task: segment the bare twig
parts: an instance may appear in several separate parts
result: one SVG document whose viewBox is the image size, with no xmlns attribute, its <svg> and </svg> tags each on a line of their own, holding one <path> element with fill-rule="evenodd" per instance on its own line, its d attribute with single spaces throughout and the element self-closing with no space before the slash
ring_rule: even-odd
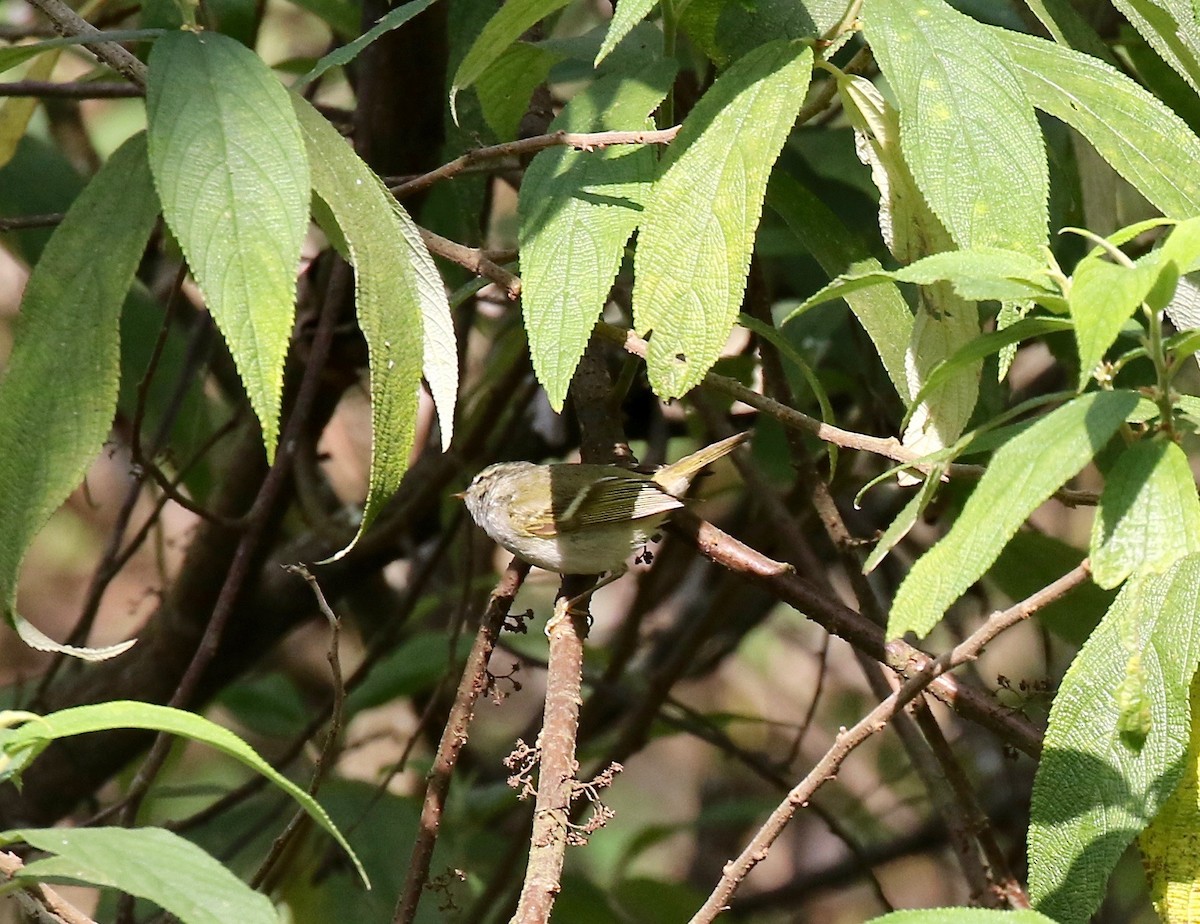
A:
<svg viewBox="0 0 1200 924">
<path fill-rule="evenodd" d="M 503 289 L 510 300 L 514 300 L 521 295 L 521 281 L 519 277 L 495 263 L 484 250 L 469 247 L 450 240 L 425 229 L 421 229 L 421 236 L 430 252 L 458 264 L 471 272 L 489 279 Z"/>
<path fill-rule="evenodd" d="M 948 671 L 976 658 L 995 637 L 1088 579 L 1090 575 L 1089 563 L 1085 561 L 1063 577 L 1006 610 L 995 613 L 965 640 L 938 658 L 932 659 L 906 679 L 899 689 L 880 703 L 851 729 L 839 733 L 833 745 L 805 778 L 790 791 L 786 799 L 778 806 L 739 856 L 726 865 L 720 881 L 700 910 L 691 918 L 691 924 L 705 924 L 714 920 L 727 906 L 736 889 L 754 867 L 765 858 L 771 846 L 794 815 L 823 783 L 833 778 L 848 755 L 875 733 L 883 729 L 897 712 Z"/>
<path fill-rule="evenodd" d="M 679 131 L 680 125 L 670 128 L 651 131 L 610 131 L 590 133 L 574 133 L 561 131 L 499 144 L 470 151 L 430 172 L 394 185 L 389 184 L 394 195 L 401 199 L 428 188 L 436 183 L 453 177 L 482 162 L 510 157 L 526 156 L 551 147 L 568 146 L 587 151 L 595 150 L 614 145 L 647 144 L 663 144 L 671 142 Z"/>
<path fill-rule="evenodd" d="M 0 232 L 6 232 L 40 228 L 53 227 L 62 222 L 66 213 L 47 213 L 49 214 L 19 216 L 7 218 L 0 218 Z"/>
<path fill-rule="evenodd" d="M 463 670 L 456 697 L 445 726 L 428 777 L 420 821 L 402 892 L 393 917 L 395 924 L 406 924 L 414 920 L 423 890 L 428 879 L 430 865 L 440 829 L 440 823 L 454 768 L 466 741 L 476 702 L 488 685 L 487 670 L 489 659 L 514 599 L 530 569 L 527 563 L 514 557 L 500 579 L 488 602 L 474 643 Z"/>
<path fill-rule="evenodd" d="M 96 36 L 96 41 L 85 45 L 100 61 L 108 65 L 139 87 L 146 87 L 146 67 L 139 59 L 118 43 L 105 41 L 100 30 L 85 20 L 62 0 L 31 0 L 32 5 L 41 11 L 51 22 L 56 32 L 64 36 Z"/>
<path fill-rule="evenodd" d="M 0 82 L 0 97 L 23 97 L 89 99 L 134 98 L 144 96 L 144 90 L 135 84 L 111 81 L 92 81 L 64 82 L 33 80 Z"/>
<path fill-rule="evenodd" d="M 73 906 L 47 885 L 40 883 L 31 883 L 12 892 L 28 920 L 42 922 L 49 924 L 96 924 L 93 920 Z M 0 875 L 9 880 L 15 879 L 24 868 L 24 864 L 18 855 L 7 852 L 0 852 Z"/>
</svg>

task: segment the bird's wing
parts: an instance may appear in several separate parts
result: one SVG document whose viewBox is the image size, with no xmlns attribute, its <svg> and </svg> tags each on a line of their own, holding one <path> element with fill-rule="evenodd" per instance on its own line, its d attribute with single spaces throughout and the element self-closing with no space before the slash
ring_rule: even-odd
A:
<svg viewBox="0 0 1200 924">
<path fill-rule="evenodd" d="M 683 502 L 666 492 L 651 480 L 623 475 L 613 475 L 595 480 L 580 490 L 554 518 L 538 524 L 531 529 L 534 534 L 548 538 L 559 534 L 598 526 L 611 525 L 662 515 L 683 506 Z"/>
</svg>

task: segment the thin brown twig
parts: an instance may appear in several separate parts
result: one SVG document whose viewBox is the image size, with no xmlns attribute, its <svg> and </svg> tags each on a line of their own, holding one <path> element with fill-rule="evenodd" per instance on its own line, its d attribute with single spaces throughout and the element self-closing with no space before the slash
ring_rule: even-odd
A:
<svg viewBox="0 0 1200 924">
<path fill-rule="evenodd" d="M 469 728 L 478 698 L 488 688 L 487 668 L 492 651 L 517 593 L 530 569 L 530 565 L 515 557 L 501 577 L 490 597 L 464 668 L 456 696 L 441 737 L 429 774 L 416 838 L 405 877 L 405 883 L 393 917 L 394 924 L 409 924 L 415 917 L 422 893 L 428 879 L 430 865 L 440 829 L 440 823 L 454 768 L 468 737 Z"/>
<path fill-rule="evenodd" d="M 48 214 L 18 216 L 6 218 L 0 218 L 0 233 L 30 229 L 53 227 L 61 223 L 66 213 L 47 213 Z"/>
<path fill-rule="evenodd" d="M 527 156 L 555 146 L 567 146 L 586 151 L 601 149 L 612 145 L 651 144 L 665 144 L 673 140 L 678 133 L 680 125 L 665 129 L 649 131 L 609 131 L 589 133 L 555 132 L 472 150 L 426 174 L 394 184 L 389 181 L 389 188 L 397 198 L 402 199 L 428 188 L 438 182 L 449 179 L 482 162 L 503 158 Z"/>
<path fill-rule="evenodd" d="M 330 666 L 332 690 L 329 727 L 315 765 L 308 789 L 309 795 L 316 797 L 323 780 L 333 763 L 343 724 L 346 689 L 341 667 L 339 646 L 341 621 L 329 605 L 317 580 L 305 566 L 298 564 L 284 565 L 285 570 L 302 578 L 312 590 L 319 610 L 326 618 L 330 632 L 327 659 Z M 282 861 L 289 849 L 311 824 L 311 817 L 302 809 L 296 812 L 288 824 L 276 839 L 251 880 L 251 887 L 270 893 L 287 865 Z"/>
<path fill-rule="evenodd" d="M 136 98 L 146 95 L 142 88 L 133 84 L 113 81 L 80 81 L 66 82 L 35 80 L 20 80 L 8 82 L 0 82 L 0 97 L 22 97 L 88 99 Z"/>
<path fill-rule="evenodd" d="M 421 236 L 429 251 L 461 266 L 475 274 L 490 279 L 502 289 L 510 300 L 514 300 L 521 295 L 521 279 L 493 261 L 488 253 L 482 249 L 469 247 L 443 237 L 425 229 L 421 229 Z"/>
<path fill-rule="evenodd" d="M 98 59 L 120 73 L 137 86 L 145 88 L 147 70 L 145 65 L 134 55 L 118 43 L 104 40 L 101 31 L 81 17 L 69 6 L 61 0 L 29 0 L 32 4 L 50 20 L 56 32 L 64 36 L 96 36 L 96 41 L 87 43 L 85 47 Z"/>
<path fill-rule="evenodd" d="M 877 732 L 883 729 L 897 712 L 945 673 L 977 657 L 995 637 L 1090 578 L 1090 566 L 1086 560 L 1072 571 L 1006 610 L 994 613 L 966 639 L 907 678 L 898 690 L 881 702 L 852 728 L 838 734 L 834 743 L 808 775 L 789 792 L 786 798 L 772 813 L 740 855 L 726 865 L 720 881 L 702 907 L 691 919 L 691 924 L 705 924 L 714 920 L 726 908 L 736 889 L 754 867 L 765 858 L 771 846 L 794 815 L 823 783 L 833 778 L 848 755 Z"/>
<path fill-rule="evenodd" d="M 710 372 L 704 377 L 704 385 L 759 410 L 785 426 L 806 432 L 823 441 L 845 448 L 872 453 L 907 465 L 924 473 L 934 470 L 937 464 L 921 461 L 925 454 L 910 449 L 894 437 L 877 437 L 842 429 L 819 420 L 767 397 L 732 379 Z M 649 343 L 632 331 L 602 322 L 595 327 L 598 335 L 623 347 L 627 352 L 644 359 Z M 1099 497 L 1093 492 L 1060 489 L 1053 496 L 1069 506 L 1098 504 Z M 946 467 L 950 476 L 978 478 L 987 470 L 982 466 L 955 463 Z"/>
<path fill-rule="evenodd" d="M 40 882 L 30 882 L 11 892 L 21 906 L 29 920 L 57 924 L 95 924 L 94 920 L 69 903 L 50 887 Z M 19 856 L 9 852 L 0 852 L 0 875 L 11 881 L 17 880 L 25 865 Z"/>
</svg>

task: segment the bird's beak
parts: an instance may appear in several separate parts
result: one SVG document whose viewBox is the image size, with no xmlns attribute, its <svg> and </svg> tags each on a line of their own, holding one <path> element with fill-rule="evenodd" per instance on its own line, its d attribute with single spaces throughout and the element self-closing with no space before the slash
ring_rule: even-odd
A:
<svg viewBox="0 0 1200 924">
<path fill-rule="evenodd" d="M 466 490 L 461 492 L 452 493 L 451 497 L 461 501 L 466 499 L 467 494 Z"/>
</svg>

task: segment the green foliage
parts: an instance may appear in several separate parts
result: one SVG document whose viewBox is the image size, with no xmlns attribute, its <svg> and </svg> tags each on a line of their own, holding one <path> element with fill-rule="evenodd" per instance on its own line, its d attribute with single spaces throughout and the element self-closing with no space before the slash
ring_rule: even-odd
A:
<svg viewBox="0 0 1200 924">
<path fill-rule="evenodd" d="M 159 39 L 150 57 L 147 99 L 149 161 L 165 219 L 182 248 L 212 314 L 225 337 L 262 429 L 268 460 L 275 454 L 282 397 L 283 366 L 292 330 L 299 250 L 308 226 L 309 172 L 300 130 L 287 93 L 259 58 L 239 43 L 218 34 L 178 32 Z"/>
<path fill-rule="evenodd" d="M 154 828 L 107 828 L 79 829 L 19 829 L 0 833 L 0 845 L 22 841 L 53 856 L 27 864 L 14 881 L 25 884 L 48 880 L 73 882 L 114 888 L 153 902 L 186 924 L 226 924 L 232 920 L 249 924 L 277 924 L 280 919 L 269 898 L 252 890 L 204 851 L 170 831 Z"/>
</svg>

